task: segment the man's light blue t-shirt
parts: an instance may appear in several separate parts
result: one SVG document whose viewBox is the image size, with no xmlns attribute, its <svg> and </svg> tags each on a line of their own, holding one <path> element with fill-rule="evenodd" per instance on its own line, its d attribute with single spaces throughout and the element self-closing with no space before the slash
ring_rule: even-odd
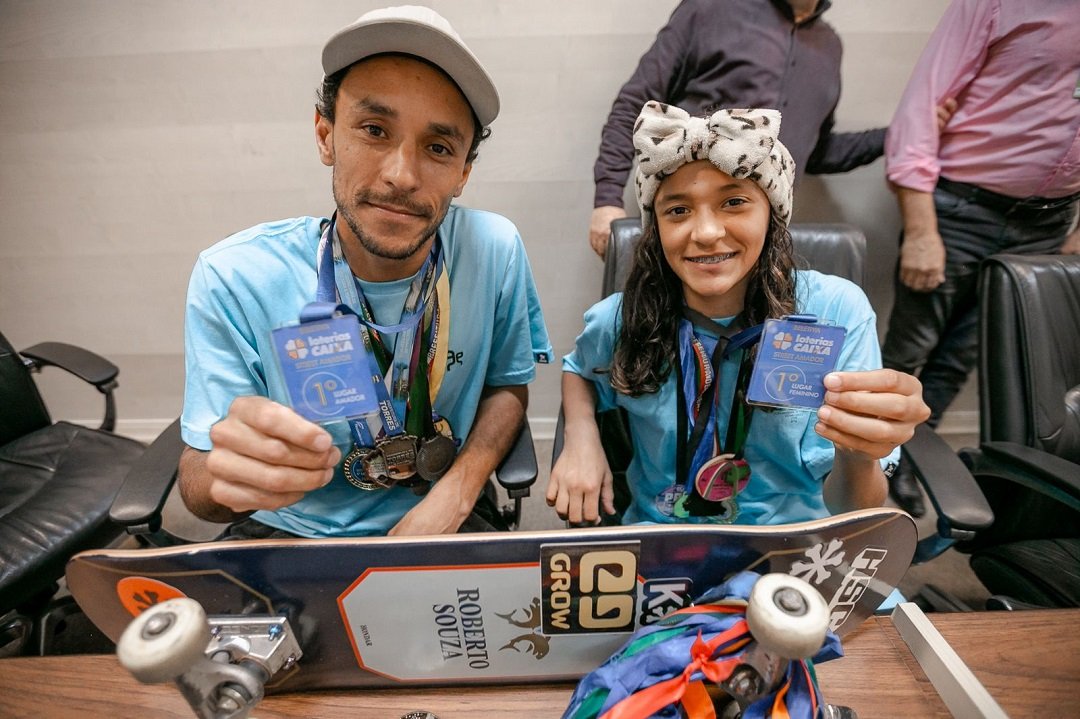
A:
<svg viewBox="0 0 1080 719">
<path fill-rule="evenodd" d="M 229 237 L 200 254 L 189 285 L 185 333 L 187 375 L 182 426 L 183 441 L 196 449 L 210 450 L 209 428 L 224 417 L 236 396 L 260 395 L 288 405 L 286 390 L 271 347 L 271 330 L 297 319 L 303 306 L 316 298 L 316 256 L 323 218 L 303 217 L 262 224 Z M 551 350 L 529 262 L 516 227 L 505 218 L 491 213 L 452 206 L 439 229 L 450 285 L 450 324 L 447 372 L 433 408 L 450 422 L 456 437 L 465 438 L 471 429 L 484 386 L 525 385 L 535 378 L 535 362 L 550 362 Z M 367 492 L 348 484 L 339 466 L 331 483 L 277 512 L 259 511 L 253 516 L 263 523 L 304 536 L 355 536 L 384 534 L 421 499 L 405 488 Z M 387 283 L 364 283 L 365 291 L 380 323 L 397 322 L 411 278 Z M 353 446 L 348 423 L 340 422 L 326 426 L 344 457 Z"/>
<path fill-rule="evenodd" d="M 563 369 L 591 381 L 597 391 L 599 411 L 622 407 L 628 415 L 635 452 L 626 474 L 633 499 L 623 518 L 624 523 L 649 522 L 708 522 L 709 518 L 674 519 L 670 505 L 674 496 L 677 438 L 676 380 L 672 372 L 658 392 L 633 398 L 613 391 L 608 374 L 621 321 L 621 294 L 615 294 L 593 306 L 585 315 L 585 328 L 576 341 L 575 350 L 563 359 Z M 822 494 L 822 483 L 833 465 L 834 446 L 815 432 L 816 412 L 789 410 L 755 411 L 744 453 L 753 473 L 748 485 L 738 496 L 739 513 L 734 523 L 763 525 L 804 521 L 829 516 Z M 798 314 L 814 314 L 822 321 L 847 328 L 846 341 L 837 362 L 836 371 L 868 370 L 881 368 L 875 315 L 864 293 L 850 281 L 812 271 L 796 271 L 796 305 Z M 727 436 L 728 413 L 739 367 L 734 357 L 722 364 L 719 391 L 719 437 Z M 899 449 L 881 463 L 899 460 Z"/>
</svg>

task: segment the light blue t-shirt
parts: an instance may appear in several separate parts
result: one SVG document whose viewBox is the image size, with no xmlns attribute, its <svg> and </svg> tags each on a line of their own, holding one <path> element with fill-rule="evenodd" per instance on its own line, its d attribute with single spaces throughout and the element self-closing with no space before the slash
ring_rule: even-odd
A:
<svg viewBox="0 0 1080 719">
<path fill-rule="evenodd" d="M 188 293 L 185 333 L 187 375 L 182 423 L 182 439 L 193 448 L 210 450 L 209 428 L 225 416 L 234 397 L 260 395 L 288 405 L 286 390 L 271 345 L 271 330 L 297 319 L 303 306 L 316 298 L 316 254 L 323 218 L 303 217 L 262 224 L 227 238 L 201 253 L 192 273 Z M 505 218 L 491 213 L 452 206 L 439 229 L 450 285 L 450 323 L 447 371 L 433 408 L 452 425 L 455 436 L 464 440 L 472 427 L 483 386 L 525 385 L 535 378 L 535 362 L 550 362 L 551 350 L 528 259 L 516 227 Z M 384 534 L 421 499 L 407 488 L 363 492 L 347 482 L 339 466 L 331 483 L 278 512 L 258 511 L 254 516 L 260 522 L 304 536 L 356 536 Z M 382 323 L 397 323 L 410 279 L 363 285 L 376 316 Z M 347 422 L 326 425 L 344 457 L 353 445 Z"/>
<path fill-rule="evenodd" d="M 677 390 L 674 372 L 665 381 L 658 392 L 633 398 L 612 389 L 608 372 L 621 323 L 621 294 L 614 294 L 595 305 L 585 313 L 585 328 L 576 341 L 575 351 L 563 358 L 563 369 L 591 381 L 597 390 L 599 411 L 622 407 L 627 411 L 635 452 L 626 474 L 633 499 L 623 518 L 624 523 L 651 522 L 709 522 L 709 517 L 674 518 L 670 506 L 676 494 Z M 832 443 L 815 433 L 816 412 L 790 410 L 764 411 L 755 408 L 744 455 L 752 470 L 751 480 L 738 496 L 739 512 L 735 524 L 777 524 L 811 520 L 829 515 L 822 496 L 822 483 L 832 466 L 835 451 Z M 853 282 L 812 271 L 796 271 L 796 305 L 798 314 L 814 314 L 822 321 L 845 327 L 848 333 L 835 370 L 849 371 L 881 368 L 875 315 L 864 293 Z M 728 413 L 738 371 L 737 360 L 732 358 L 722 364 L 718 414 L 719 436 L 726 437 Z M 881 464 L 899 460 L 899 449 Z"/>
</svg>

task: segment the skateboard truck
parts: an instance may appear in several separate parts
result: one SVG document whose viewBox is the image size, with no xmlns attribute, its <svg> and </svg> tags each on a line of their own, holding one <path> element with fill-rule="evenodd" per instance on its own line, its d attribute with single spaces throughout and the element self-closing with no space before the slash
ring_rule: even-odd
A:
<svg viewBox="0 0 1080 719">
<path fill-rule="evenodd" d="M 752 703 L 772 694 L 783 684 L 790 662 L 813 656 L 822 647 L 828 626 L 829 615 L 826 603 L 817 591 L 802 580 L 788 575 L 775 573 L 765 575 L 756 582 L 747 603 L 746 622 L 755 641 L 742 656 L 742 663 L 718 686 L 719 692 L 713 694 L 714 703 L 722 707 L 717 719 L 737 719 Z M 843 706 L 823 705 L 823 719 L 858 719 L 853 710 Z"/>
<path fill-rule="evenodd" d="M 717 719 L 738 719 L 751 704 L 765 697 L 772 695 L 783 684 L 788 665 L 790 660 L 773 653 L 758 644 L 754 644 L 743 656 L 743 662 L 727 679 L 711 690 L 714 705 L 718 710 Z M 822 706 L 822 719 L 857 719 L 856 711 L 847 707 L 827 704 Z"/>
<path fill-rule="evenodd" d="M 286 617 L 230 615 L 207 617 L 199 602 L 186 598 L 177 598 L 152 606 L 139 615 L 124 631 L 117 645 L 118 659 L 137 679 L 145 683 L 158 683 L 173 680 L 199 719 L 244 719 L 263 697 L 265 684 L 279 672 L 291 670 L 303 654 Z"/>
</svg>

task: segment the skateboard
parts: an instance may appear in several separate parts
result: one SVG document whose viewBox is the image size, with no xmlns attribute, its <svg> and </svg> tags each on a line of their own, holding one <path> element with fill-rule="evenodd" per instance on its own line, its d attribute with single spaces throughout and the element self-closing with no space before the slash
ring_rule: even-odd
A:
<svg viewBox="0 0 1080 719">
<path fill-rule="evenodd" d="M 423 537 L 228 541 L 154 549 L 85 551 L 70 559 L 66 573 L 69 590 L 90 620 L 114 642 L 139 615 L 170 599 L 194 599 L 209 618 L 187 608 L 142 624 L 140 631 L 152 663 L 164 647 L 153 644 L 171 621 L 193 628 L 189 637 L 165 646 L 182 666 L 200 652 L 226 666 L 245 660 L 259 669 L 260 688 L 273 692 L 334 688 L 516 683 L 575 680 L 599 666 L 639 627 L 654 623 L 736 572 L 783 573 L 803 579 L 820 592 L 828 607 L 828 626 L 841 638 L 870 616 L 902 578 L 912 558 L 918 535 L 912 518 L 898 510 L 880 507 L 804 523 L 776 526 L 658 525 Z M 169 666 L 148 666 L 146 677 L 167 676 L 180 665 L 162 659 Z"/>
</svg>

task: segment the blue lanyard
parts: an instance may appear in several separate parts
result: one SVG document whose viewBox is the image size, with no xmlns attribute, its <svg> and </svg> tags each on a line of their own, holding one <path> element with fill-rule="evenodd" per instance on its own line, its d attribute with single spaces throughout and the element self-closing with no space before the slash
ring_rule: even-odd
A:
<svg viewBox="0 0 1080 719">
<path fill-rule="evenodd" d="M 379 409 L 378 418 L 387 436 L 402 435 L 405 430 L 401 419 L 405 416 L 412 356 L 418 328 L 437 278 L 443 267 L 441 244 L 436 236 L 432 249 L 411 286 L 401 320 L 395 325 L 378 325 L 368 311 L 362 290 L 343 256 L 336 235 L 336 218 L 332 218 L 324 230 L 318 248 L 318 263 L 316 302 L 306 306 L 300 315 L 301 322 L 325 318 L 337 311 L 356 315 L 361 323 L 361 333 L 367 350 L 369 369 Z M 384 378 L 374 353 L 374 340 L 370 331 L 389 334 L 402 333 L 397 342 L 390 369 L 391 377 Z M 357 446 L 374 447 L 377 432 L 370 424 L 376 418 L 368 416 L 349 420 L 353 436 Z M 396 379 L 394 396 L 389 392 L 387 379 Z M 353 311 L 352 306 L 360 308 L 360 312 Z M 423 367 L 417 367 L 415 371 L 425 371 Z"/>
</svg>

